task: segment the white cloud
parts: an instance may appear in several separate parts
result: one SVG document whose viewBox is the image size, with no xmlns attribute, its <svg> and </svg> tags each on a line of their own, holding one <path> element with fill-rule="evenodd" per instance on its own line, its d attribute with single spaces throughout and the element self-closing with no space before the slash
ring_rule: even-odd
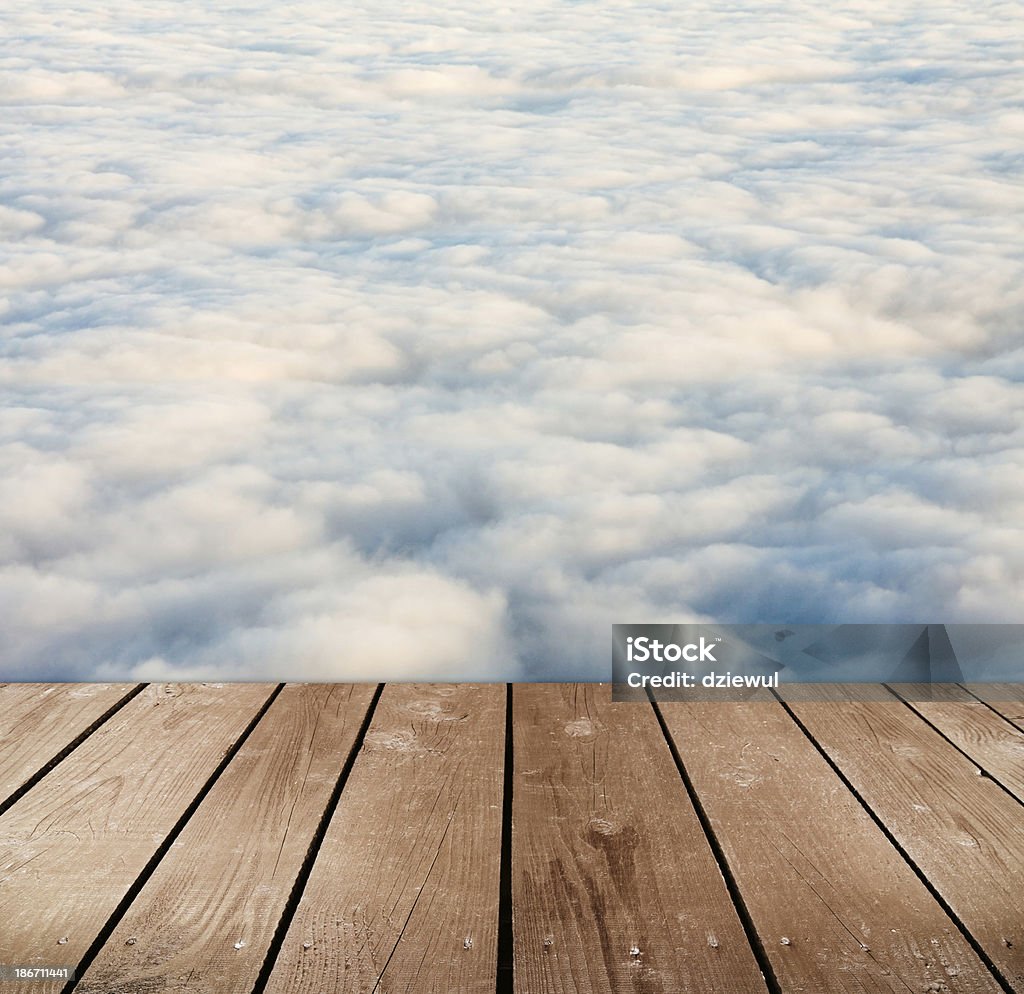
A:
<svg viewBox="0 0 1024 994">
<path fill-rule="evenodd" d="M 512 7 L 425 3 L 254 3 L 244 11 L 180 0 L 133 5 L 45 1 L 10 12 L 0 42 L 0 323 L 0 677 L 560 678 L 605 676 L 612 621 L 1018 621 L 1024 602 L 1021 472 L 1024 433 L 1020 45 L 999 2 L 903 8 L 872 0 L 838 11 L 811 4 L 522 3 Z"/>
</svg>

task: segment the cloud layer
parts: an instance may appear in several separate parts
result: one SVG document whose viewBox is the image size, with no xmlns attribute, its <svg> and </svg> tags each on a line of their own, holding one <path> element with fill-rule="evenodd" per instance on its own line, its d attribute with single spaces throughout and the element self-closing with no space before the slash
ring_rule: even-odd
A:
<svg viewBox="0 0 1024 994">
<path fill-rule="evenodd" d="M 863 0 L 830 11 L 817 4 L 526 1 L 517 5 L 315 2 L 57 4 L 15 4 L 0 46 L 0 392 L 0 676 L 7 678 L 599 679 L 609 671 L 611 622 L 1019 621 L 1024 613 L 1024 341 L 1022 33 L 1009 3 L 894 5 Z"/>
</svg>

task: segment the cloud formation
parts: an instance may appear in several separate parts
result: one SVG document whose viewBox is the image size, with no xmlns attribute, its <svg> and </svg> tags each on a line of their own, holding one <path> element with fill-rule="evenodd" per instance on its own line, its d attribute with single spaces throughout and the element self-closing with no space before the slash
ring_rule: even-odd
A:
<svg viewBox="0 0 1024 994">
<path fill-rule="evenodd" d="M 7 13 L 0 45 L 0 323 L 0 678 L 604 679 L 613 622 L 1018 622 L 1024 614 L 1024 311 L 1021 33 L 1006 3 L 893 5 L 865 0 L 835 11 L 799 1 L 733 4 L 527 0 L 513 7 L 455 3 L 117 4 L 41 2 Z"/>
</svg>

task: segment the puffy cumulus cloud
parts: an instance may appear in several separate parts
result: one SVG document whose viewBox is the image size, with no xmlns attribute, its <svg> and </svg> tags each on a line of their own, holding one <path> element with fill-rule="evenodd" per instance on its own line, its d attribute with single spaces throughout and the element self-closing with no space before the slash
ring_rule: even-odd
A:
<svg viewBox="0 0 1024 994">
<path fill-rule="evenodd" d="M 43 0 L 9 10 L 0 47 L 0 322 L 0 676 L 7 678 L 603 678 L 610 623 L 618 621 L 1018 621 L 1024 609 L 1024 313 L 1021 38 L 1013 6 L 998 0 L 901 6 L 864 0 L 834 10 L 812 3 L 525 2 L 509 7 L 450 2 L 200 4 L 191 0 L 66 5 Z"/>
</svg>

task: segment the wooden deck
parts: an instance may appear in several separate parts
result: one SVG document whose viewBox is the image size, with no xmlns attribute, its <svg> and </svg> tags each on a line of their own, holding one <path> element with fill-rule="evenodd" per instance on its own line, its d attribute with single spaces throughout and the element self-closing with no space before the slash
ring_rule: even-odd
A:
<svg viewBox="0 0 1024 994">
<path fill-rule="evenodd" d="M 76 981 L 0 981 L 4 992 L 279 994 L 620 994 L 777 994 L 781 992 L 1024 992 L 1024 689 L 948 686 L 921 702 L 905 688 L 879 688 L 878 701 L 838 700 L 829 690 L 740 703 L 612 704 L 608 685 L 10 685 L 0 685 L 0 966 L 73 966 Z"/>
</svg>

